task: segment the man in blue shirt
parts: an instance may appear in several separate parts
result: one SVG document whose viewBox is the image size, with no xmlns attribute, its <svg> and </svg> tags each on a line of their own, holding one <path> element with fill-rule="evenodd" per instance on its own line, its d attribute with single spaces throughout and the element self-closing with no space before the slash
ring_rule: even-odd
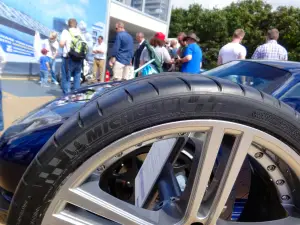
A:
<svg viewBox="0 0 300 225">
<path fill-rule="evenodd" d="M 124 27 L 124 23 L 120 22 L 116 23 L 116 31 L 117 33 L 115 42 L 113 48 L 112 53 L 112 57 L 109 62 L 110 66 L 113 66 L 113 80 L 125 80 L 129 79 L 129 74 L 131 66 L 132 59 L 134 54 L 134 42 L 132 36 L 126 32 Z"/>
<path fill-rule="evenodd" d="M 181 72 L 196 74 L 199 74 L 202 64 L 202 51 L 200 47 L 198 46 L 197 42 L 199 42 L 199 38 L 194 33 L 190 33 L 192 34 L 187 35 L 184 40 L 186 41 L 188 45 L 185 50 L 182 58 L 178 61 L 182 63 Z"/>
</svg>

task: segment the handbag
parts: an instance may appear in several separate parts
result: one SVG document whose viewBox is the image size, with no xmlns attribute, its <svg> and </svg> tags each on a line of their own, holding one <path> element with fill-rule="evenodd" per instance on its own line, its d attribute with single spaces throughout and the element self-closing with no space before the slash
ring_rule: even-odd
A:
<svg viewBox="0 0 300 225">
<path fill-rule="evenodd" d="M 149 64 L 143 68 L 141 72 L 142 77 L 143 76 L 147 76 L 153 74 L 157 74 L 158 72 L 154 67 L 152 64 Z"/>
<path fill-rule="evenodd" d="M 153 67 L 151 64 L 153 62 L 154 62 L 155 59 L 153 59 L 149 61 L 139 68 L 133 71 L 133 74 L 138 74 L 138 72 L 142 72 L 141 73 L 142 76 L 146 76 L 154 73 L 158 73 L 157 72 Z"/>
</svg>

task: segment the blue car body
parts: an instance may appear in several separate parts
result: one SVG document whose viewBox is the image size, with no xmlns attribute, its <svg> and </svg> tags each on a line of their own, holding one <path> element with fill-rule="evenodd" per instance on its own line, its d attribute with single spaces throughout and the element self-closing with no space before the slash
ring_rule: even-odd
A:
<svg viewBox="0 0 300 225">
<path fill-rule="evenodd" d="M 15 122 L 0 138 L 0 187 L 8 193 L 13 193 L 22 175 L 35 156 L 47 141 L 63 123 L 86 103 L 117 83 L 106 83 L 86 87 L 50 102 L 35 110 L 25 117 Z M 209 76 L 215 76 L 231 80 L 242 83 L 243 77 L 246 77 L 244 81 L 249 82 L 249 85 L 253 86 L 287 103 L 296 110 L 300 111 L 300 63 L 292 62 L 258 61 L 242 60 L 244 61 L 235 61 L 202 73 Z M 288 94 L 295 90 L 295 94 Z"/>
</svg>

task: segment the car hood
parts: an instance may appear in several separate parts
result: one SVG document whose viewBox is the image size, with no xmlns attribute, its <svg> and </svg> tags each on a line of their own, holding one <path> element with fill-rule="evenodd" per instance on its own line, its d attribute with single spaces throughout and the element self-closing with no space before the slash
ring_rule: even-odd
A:
<svg viewBox="0 0 300 225">
<path fill-rule="evenodd" d="M 100 95 L 106 90 L 114 86 L 120 84 L 117 82 L 110 83 L 102 83 L 94 85 L 84 87 L 67 95 L 65 95 L 45 104 L 31 112 L 24 117 L 17 120 L 13 122 L 12 126 L 5 131 L 1 137 L 6 139 L 14 137 L 14 136 L 23 134 L 59 124 L 61 124 L 76 112 L 88 102 L 92 99 Z"/>
</svg>

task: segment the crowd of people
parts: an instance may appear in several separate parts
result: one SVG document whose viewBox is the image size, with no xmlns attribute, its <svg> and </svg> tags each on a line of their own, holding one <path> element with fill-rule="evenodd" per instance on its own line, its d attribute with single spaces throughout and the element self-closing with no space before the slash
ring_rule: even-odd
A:
<svg viewBox="0 0 300 225">
<path fill-rule="evenodd" d="M 55 68 L 56 68 L 56 59 L 58 55 L 60 49 L 62 50 L 61 73 L 61 87 L 65 95 L 71 91 L 71 77 L 73 77 L 73 88 L 76 89 L 80 88 L 81 82 L 81 74 L 83 70 L 84 61 L 86 58 L 88 51 L 88 47 L 84 36 L 78 28 L 76 19 L 68 19 L 68 29 L 63 30 L 59 41 L 58 43 L 57 37 L 57 33 L 53 32 L 50 34 L 49 39 L 44 47 L 41 51 L 42 55 L 40 58 L 40 82 L 42 87 L 48 87 L 48 77 L 51 73 L 51 79 L 52 83 L 58 85 Z M 104 67 L 104 63 L 105 55 L 106 51 L 102 45 L 103 37 L 99 37 L 98 42 L 95 46 L 93 50 L 94 56 L 95 57 L 94 64 L 94 71 L 102 71 Z"/>
<path fill-rule="evenodd" d="M 116 36 L 108 65 L 112 68 L 113 75 L 112 79 L 116 81 L 127 80 L 140 76 L 146 76 L 154 73 L 178 71 L 193 74 L 199 74 L 202 67 L 202 50 L 199 44 L 200 40 L 195 33 L 191 33 L 187 34 L 183 32 L 179 33 L 176 39 L 168 41 L 162 32 L 157 32 L 148 42 L 142 32 L 138 32 L 135 37 L 138 44 L 135 50 L 133 37 L 125 30 L 125 26 L 123 22 L 118 22 L 115 24 Z M 50 34 L 48 43 L 42 50 L 42 56 L 40 59 L 41 80 L 40 81 L 42 86 L 47 86 L 49 71 L 53 83 L 58 84 L 55 73 L 55 58 L 57 57 L 59 47 L 62 48 L 61 85 L 64 94 L 69 93 L 71 89 L 71 77 L 74 77 L 73 88 L 78 89 L 81 83 L 80 79 L 83 66 L 83 61 L 86 55 L 87 48 L 85 44 L 84 38 L 77 27 L 77 21 L 71 18 L 68 22 L 68 29 L 63 31 L 59 43 L 57 40 L 57 33 L 54 32 Z M 278 44 L 279 32 L 277 29 L 270 29 L 267 34 L 267 39 L 266 43 L 258 47 L 251 59 L 274 60 L 288 60 L 288 54 L 285 48 Z M 218 66 L 234 60 L 242 60 L 247 58 L 247 49 L 241 44 L 246 34 L 244 29 L 236 29 L 233 34 L 232 41 L 221 48 L 218 57 Z M 104 82 L 104 71 L 107 53 L 107 47 L 103 40 L 103 36 L 99 36 L 97 42 L 92 50 L 94 59 L 93 64 L 93 75 L 92 82 Z"/>
<path fill-rule="evenodd" d="M 145 40 L 145 35 L 141 32 L 136 34 L 136 40 L 138 43 L 137 49 L 133 50 L 134 41 L 130 34 L 126 32 L 124 24 L 125 23 L 119 22 L 116 25 L 117 36 L 113 47 L 112 56 L 109 63 L 113 70 L 113 80 L 127 80 L 139 76 L 144 76 L 164 71 L 167 72 L 178 71 L 197 74 L 200 73 L 202 62 L 202 51 L 198 44 L 199 40 L 195 33 L 188 33 L 190 34 L 180 33 L 178 36 L 178 42 L 175 40 L 168 41 L 162 32 L 157 32 L 149 41 Z M 178 49 L 177 45 L 179 41 L 180 46 Z M 132 75 L 132 70 L 137 72 Z"/>
<path fill-rule="evenodd" d="M 130 70 L 125 68 L 133 65 L 135 71 L 141 68 L 141 70 L 135 76 L 143 76 L 163 71 L 166 72 L 178 71 L 193 74 L 199 74 L 202 67 L 202 60 L 203 56 L 201 47 L 199 45 L 200 40 L 195 33 L 186 34 L 183 32 L 179 33 L 176 40 L 168 41 L 163 33 L 159 32 L 152 37 L 149 42 L 145 39 L 144 34 L 140 32 L 136 34 L 136 40 L 138 43 L 138 47 L 134 52 L 132 48 L 133 41 L 130 35 L 124 30 L 124 24 L 120 22 L 115 26 L 118 33 L 117 40 L 114 46 L 114 52 L 110 64 L 114 69 L 114 80 L 130 79 L 128 74 Z M 258 47 L 251 58 L 258 60 L 288 60 L 288 54 L 286 49 L 277 42 L 279 38 L 279 31 L 276 29 L 272 29 L 268 31 L 266 38 L 266 43 Z M 218 59 L 218 66 L 235 60 L 242 60 L 247 58 L 247 48 L 241 44 L 246 34 L 243 29 L 238 29 L 234 31 L 231 42 L 222 47 L 219 52 Z M 122 57 L 127 57 L 127 61 L 123 61 Z M 128 59 L 132 58 L 131 64 Z M 120 70 L 120 64 L 123 69 L 125 70 Z"/>
</svg>

